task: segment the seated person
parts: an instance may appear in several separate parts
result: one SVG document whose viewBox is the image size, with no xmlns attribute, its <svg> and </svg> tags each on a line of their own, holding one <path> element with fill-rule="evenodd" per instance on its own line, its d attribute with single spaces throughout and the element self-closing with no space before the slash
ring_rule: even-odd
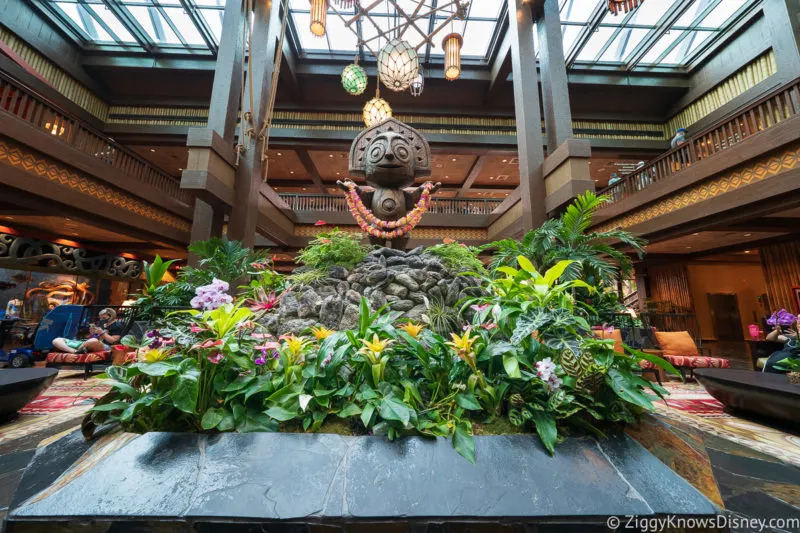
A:
<svg viewBox="0 0 800 533">
<path fill-rule="evenodd" d="M 107 308 L 100 311 L 98 317 L 100 321 L 100 325 L 92 325 L 90 328 L 90 338 L 82 340 L 76 339 L 55 338 L 52 342 L 53 347 L 60 352 L 69 353 L 81 353 L 106 351 L 110 349 L 111 345 L 118 343 L 122 337 L 124 326 L 117 318 L 116 313 L 113 309 Z"/>
<path fill-rule="evenodd" d="M 785 373 L 775 368 L 775 364 L 787 358 L 796 358 L 800 357 L 800 352 L 797 348 L 797 342 L 798 338 L 797 329 L 797 321 L 794 321 L 790 327 L 778 325 L 765 337 L 767 341 L 784 343 L 784 349 L 777 351 L 770 355 L 764 367 L 763 372 L 768 373 Z"/>
<path fill-rule="evenodd" d="M 686 143 L 687 142 L 686 138 L 687 130 L 683 128 L 678 128 L 675 135 L 671 141 L 671 148 L 675 149 L 676 148 Z"/>
</svg>

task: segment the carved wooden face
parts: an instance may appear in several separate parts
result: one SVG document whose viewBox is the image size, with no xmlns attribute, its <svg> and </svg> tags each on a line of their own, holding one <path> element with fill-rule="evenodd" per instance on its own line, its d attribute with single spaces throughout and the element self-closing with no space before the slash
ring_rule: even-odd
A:
<svg viewBox="0 0 800 533">
<path fill-rule="evenodd" d="M 411 144 L 406 138 L 397 133 L 389 131 L 378 134 L 369 144 L 366 151 L 365 172 L 367 181 L 370 185 L 388 188 L 397 188 L 406 187 L 413 184 L 415 169 L 415 153 Z"/>
</svg>

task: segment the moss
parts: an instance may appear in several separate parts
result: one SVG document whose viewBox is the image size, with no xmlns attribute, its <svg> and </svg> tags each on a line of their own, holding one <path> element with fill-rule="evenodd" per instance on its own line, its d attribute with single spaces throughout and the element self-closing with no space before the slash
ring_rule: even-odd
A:
<svg viewBox="0 0 800 533">
<path fill-rule="evenodd" d="M 518 434 L 532 433 L 523 427 L 515 426 L 505 417 L 498 417 L 487 423 L 477 423 L 473 422 L 473 435 L 495 435 Z"/>
</svg>

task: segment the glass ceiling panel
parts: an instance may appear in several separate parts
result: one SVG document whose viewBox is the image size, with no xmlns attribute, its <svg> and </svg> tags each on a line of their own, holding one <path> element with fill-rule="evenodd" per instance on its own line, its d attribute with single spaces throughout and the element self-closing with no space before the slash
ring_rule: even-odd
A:
<svg viewBox="0 0 800 533">
<path fill-rule="evenodd" d="M 723 33 L 759 0 L 649 0 L 631 12 L 613 15 L 607 11 L 607 0 L 559 0 L 564 48 L 569 66 L 598 64 L 616 68 L 685 67 L 692 64 L 699 55 L 712 48 Z M 215 47 L 220 41 L 225 0 L 39 0 L 57 25 L 68 25 L 81 42 L 97 45 L 99 50 L 129 50 L 143 47 L 153 52 L 187 49 L 210 53 L 209 42 Z M 292 38 L 299 49 L 318 58 L 329 57 L 336 60 L 362 53 L 365 61 L 375 61 L 370 50 L 377 53 L 395 32 L 394 28 L 405 20 L 399 17 L 388 0 L 382 0 L 370 12 L 382 35 L 365 16 L 349 27 L 344 23 L 355 16 L 356 8 L 340 9 L 341 18 L 330 5 L 327 17 L 327 32 L 323 38 L 314 38 L 309 29 L 309 0 L 290 0 Z M 416 27 L 409 27 L 403 37 L 419 48 L 420 57 L 442 59 L 442 38 L 452 30 L 464 35 L 463 57 L 474 63 L 488 63 L 502 25 L 499 19 L 506 0 L 472 0 L 466 21 L 457 20 L 447 23 L 427 44 L 424 37 L 445 22 L 454 8 L 448 0 L 425 0 L 414 18 Z M 394 0 L 411 16 L 419 4 L 418 0 Z M 434 4 L 448 6 L 431 16 Z M 362 6 L 373 5 L 373 0 L 359 0 Z M 368 43 L 359 49 L 360 39 Z"/>
</svg>

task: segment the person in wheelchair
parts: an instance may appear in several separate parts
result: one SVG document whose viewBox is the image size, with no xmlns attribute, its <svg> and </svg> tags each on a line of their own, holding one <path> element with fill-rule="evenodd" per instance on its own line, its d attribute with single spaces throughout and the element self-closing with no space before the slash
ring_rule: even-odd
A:
<svg viewBox="0 0 800 533">
<path fill-rule="evenodd" d="M 52 344 L 55 349 L 61 352 L 68 353 L 77 353 L 98 352 L 110 350 L 110 346 L 119 342 L 124 332 L 124 324 L 118 319 L 115 311 L 110 308 L 105 308 L 99 312 L 98 317 L 101 323 L 91 325 L 89 331 L 90 337 L 87 339 L 75 339 L 57 338 L 53 339 Z"/>
</svg>

